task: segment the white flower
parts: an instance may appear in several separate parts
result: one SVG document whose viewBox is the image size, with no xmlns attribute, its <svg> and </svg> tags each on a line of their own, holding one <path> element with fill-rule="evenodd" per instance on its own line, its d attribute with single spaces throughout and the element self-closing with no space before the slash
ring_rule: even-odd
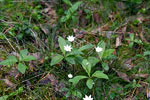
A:
<svg viewBox="0 0 150 100">
<path fill-rule="evenodd" d="M 68 41 L 73 42 L 75 38 L 76 37 L 70 36 L 67 37 Z"/>
<path fill-rule="evenodd" d="M 72 74 L 68 74 L 68 78 L 72 78 L 74 76 Z"/>
<path fill-rule="evenodd" d="M 86 64 L 87 65 L 89 65 L 88 61 Z"/>
<path fill-rule="evenodd" d="M 64 49 L 65 51 L 69 51 L 70 52 L 72 48 L 70 44 L 70 47 L 69 45 L 66 45 L 65 47 L 64 45 Z"/>
<path fill-rule="evenodd" d="M 95 50 L 96 48 L 96 52 L 101 52 L 103 49 L 100 47 L 96 47 Z"/>
<path fill-rule="evenodd" d="M 93 100 L 93 97 L 92 99 L 90 94 L 90 96 L 85 95 L 85 99 L 84 97 L 83 100 Z"/>
</svg>

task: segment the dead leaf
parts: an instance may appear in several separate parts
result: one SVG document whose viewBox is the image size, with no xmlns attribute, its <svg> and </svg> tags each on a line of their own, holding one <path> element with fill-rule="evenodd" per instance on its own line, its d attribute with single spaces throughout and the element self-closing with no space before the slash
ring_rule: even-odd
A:
<svg viewBox="0 0 150 100">
<path fill-rule="evenodd" d="M 116 72 L 117 72 L 118 76 L 124 80 L 128 82 L 130 82 L 130 80 L 127 74 L 122 72 L 120 72 L 113 68 L 112 69 Z"/>
<path fill-rule="evenodd" d="M 124 34 L 126 33 L 127 26 L 126 25 L 119 30 L 121 31 L 116 31 Z"/>
<path fill-rule="evenodd" d="M 18 79 L 21 75 L 17 68 L 16 67 L 12 67 L 12 69 L 8 72 L 10 77 L 11 76 L 12 76 L 16 79 Z"/>
<path fill-rule="evenodd" d="M 78 15 L 79 17 L 78 25 L 82 27 L 86 27 L 88 24 L 88 20 L 86 18 L 86 13 L 82 10 L 81 10 Z"/>
<path fill-rule="evenodd" d="M 13 87 L 13 88 L 17 86 L 13 83 L 7 78 L 5 79 L 4 80 L 7 86 L 12 87 Z"/>
<path fill-rule="evenodd" d="M 107 31 L 108 30 L 110 25 L 108 24 L 104 24 L 106 25 L 101 26 L 99 30 L 103 31 Z"/>
<path fill-rule="evenodd" d="M 37 59 L 35 60 L 40 60 L 41 58 L 41 54 L 38 52 L 30 54 L 32 55 Z"/>
<path fill-rule="evenodd" d="M 32 64 L 32 60 L 29 64 L 29 67 L 31 71 L 34 71 L 35 69 L 35 67 L 33 63 Z"/>
<path fill-rule="evenodd" d="M 128 59 L 124 61 L 123 64 L 126 69 L 131 70 L 133 67 L 134 69 L 134 66 L 132 62 L 132 59 Z"/>
<path fill-rule="evenodd" d="M 45 25 L 40 25 L 41 28 L 44 33 L 48 35 L 50 32 L 47 26 Z"/>
<path fill-rule="evenodd" d="M 16 52 L 11 52 L 12 55 L 19 57 L 20 55 Z"/>
<path fill-rule="evenodd" d="M 125 73 L 117 71 L 118 76 L 124 80 L 128 82 L 130 82 L 128 75 Z"/>
<path fill-rule="evenodd" d="M 150 90 L 148 89 L 146 89 L 146 94 L 147 98 L 150 98 Z"/>
<path fill-rule="evenodd" d="M 143 36 L 144 32 L 142 32 L 144 31 L 140 32 L 139 37 L 140 35 L 141 40 L 147 43 L 148 43 L 147 39 Z"/>
<path fill-rule="evenodd" d="M 38 64 L 41 64 L 44 63 L 45 60 L 44 57 L 41 54 L 40 52 L 32 53 L 30 55 L 34 56 L 38 62 Z M 33 64 L 34 65 L 35 63 L 33 63 L 34 61 L 32 61 Z M 37 64 L 37 63 L 36 64 Z"/>
<path fill-rule="evenodd" d="M 50 84 L 55 86 L 58 82 L 58 81 L 54 75 L 53 74 L 49 74 L 49 72 L 45 77 L 40 80 L 40 84 L 45 84 L 52 83 Z"/>
<path fill-rule="evenodd" d="M 58 85 L 59 85 L 58 82 L 57 78 L 52 74 L 50 74 L 48 73 L 45 77 L 40 80 L 40 84 L 48 84 L 49 83 L 54 87 L 55 91 L 59 91 L 60 89 Z"/>
<path fill-rule="evenodd" d="M 73 32 L 76 34 L 80 33 L 79 32 L 79 30 L 75 28 L 73 28 Z"/>
<path fill-rule="evenodd" d="M 130 97 L 129 98 L 125 98 L 122 100 L 134 100 L 130 98 Z"/>
<path fill-rule="evenodd" d="M 120 36 L 116 38 L 116 45 L 115 46 L 116 48 L 122 44 L 121 41 L 121 40 Z"/>
<path fill-rule="evenodd" d="M 116 5 L 116 6 L 119 10 L 123 10 L 127 8 L 126 7 L 124 3 L 122 2 L 118 2 Z"/>
<path fill-rule="evenodd" d="M 107 31 L 106 34 L 107 38 L 110 39 L 112 34 L 114 33 L 111 31 Z"/>
<path fill-rule="evenodd" d="M 144 21 L 144 17 L 142 16 L 140 16 L 136 19 L 140 22 L 138 23 L 142 23 Z"/>
<path fill-rule="evenodd" d="M 75 34 L 75 37 L 81 39 L 79 38 L 83 38 L 86 33 L 85 31 L 74 28 L 73 30 Z"/>
<path fill-rule="evenodd" d="M 148 74 L 135 74 L 130 76 L 133 76 L 131 77 L 138 78 L 138 77 L 145 78 L 146 78 L 150 75 Z"/>
<path fill-rule="evenodd" d="M 40 59 L 40 64 L 43 64 L 45 60 L 46 59 Z"/>
<path fill-rule="evenodd" d="M 47 39 L 45 39 L 45 43 L 48 43 L 50 41 Z"/>
<path fill-rule="evenodd" d="M 2 57 L 1 59 L 0 57 L 0 62 L 3 61 Z M 0 65 L 0 69 L 2 66 L 3 65 Z"/>
<path fill-rule="evenodd" d="M 101 20 L 100 16 L 97 12 L 93 14 L 93 16 L 94 20 L 97 24 L 101 22 Z"/>
<path fill-rule="evenodd" d="M 50 5 L 47 3 L 44 4 L 48 7 L 46 8 L 42 11 L 48 15 L 50 20 L 49 19 L 49 24 L 51 24 L 51 25 L 55 23 L 56 22 L 58 17 L 55 9 L 52 7 L 54 5 Z"/>
<path fill-rule="evenodd" d="M 116 55 L 117 54 L 116 49 L 115 49 L 113 53 L 113 55 Z"/>
</svg>

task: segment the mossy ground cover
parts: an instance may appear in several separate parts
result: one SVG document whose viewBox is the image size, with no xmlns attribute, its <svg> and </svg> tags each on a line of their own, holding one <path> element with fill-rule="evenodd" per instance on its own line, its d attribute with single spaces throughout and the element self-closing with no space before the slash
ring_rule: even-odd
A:
<svg viewBox="0 0 150 100">
<path fill-rule="evenodd" d="M 149 69 L 150 61 L 150 38 L 150 0 L 50 0 L 28 1 L 0 0 L 0 100 L 82 100 L 86 95 L 90 95 L 95 100 L 149 100 L 150 96 L 150 89 L 149 85 L 150 79 L 150 67 Z M 63 49 L 63 44 L 68 44 L 72 46 L 73 52 L 70 54 Z M 88 80 L 84 79 L 74 84 L 76 82 L 74 78 L 79 75 L 88 76 Z M 102 58 L 102 53 L 98 53 L 94 48 L 101 46 L 103 51 L 105 47 L 105 52 Z M 72 35 L 75 37 L 75 41 L 71 42 L 67 41 L 67 37 Z M 97 71 L 102 71 L 95 77 L 101 77 L 101 79 L 92 77 L 92 74 Z M 86 69 L 84 62 L 90 63 L 91 69 Z M 69 79 L 68 74 L 73 74 L 73 79 Z M 18 60 L 9 59 L 9 56 L 13 56 Z M 11 62 L 14 64 L 6 64 L 2 61 Z M 22 67 L 18 67 L 21 62 Z M 103 74 L 103 78 L 98 75 Z M 36 59 L 30 59 L 34 57 Z"/>
</svg>

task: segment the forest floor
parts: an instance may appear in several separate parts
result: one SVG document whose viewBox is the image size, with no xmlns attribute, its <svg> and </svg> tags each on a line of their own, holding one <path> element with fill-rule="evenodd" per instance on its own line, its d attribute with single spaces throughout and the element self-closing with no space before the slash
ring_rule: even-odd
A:
<svg viewBox="0 0 150 100">
<path fill-rule="evenodd" d="M 42 0 L 28 1 L 0 0 L 0 100 L 93 100 L 118 100 L 150 100 L 150 0 Z M 89 99 L 85 99 L 85 95 L 89 96 Z"/>
</svg>

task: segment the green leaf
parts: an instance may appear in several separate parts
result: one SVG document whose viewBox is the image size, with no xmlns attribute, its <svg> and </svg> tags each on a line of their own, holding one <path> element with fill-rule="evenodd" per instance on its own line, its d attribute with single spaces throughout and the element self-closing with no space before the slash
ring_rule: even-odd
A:
<svg viewBox="0 0 150 100">
<path fill-rule="evenodd" d="M 23 92 L 23 87 L 19 87 L 19 89 L 14 92 L 13 92 L 8 96 L 14 96 L 18 94 Z"/>
<path fill-rule="evenodd" d="M 7 95 L 3 95 L 5 96 L 1 96 L 0 99 L 1 100 L 7 100 L 9 96 Z"/>
<path fill-rule="evenodd" d="M 19 56 L 20 61 L 29 61 L 36 60 L 36 58 L 35 57 L 30 55 L 28 57 L 27 53 L 28 55 L 28 50 L 26 49 L 22 50 L 20 52 L 20 58 Z"/>
<path fill-rule="evenodd" d="M 68 56 L 76 55 L 80 55 L 84 54 L 80 51 L 75 49 L 73 50 L 69 53 L 65 56 Z"/>
<path fill-rule="evenodd" d="M 86 83 L 87 87 L 90 89 L 92 89 L 93 85 L 93 80 L 89 78 Z"/>
<path fill-rule="evenodd" d="M 23 65 L 25 64 L 19 63 L 18 66 L 18 70 L 23 74 L 24 74 L 27 68 L 27 66 Z"/>
<path fill-rule="evenodd" d="M 66 40 L 65 42 L 64 38 L 60 37 L 58 39 L 59 46 L 63 54 L 65 55 L 64 45 L 65 47 L 66 44 Z"/>
<path fill-rule="evenodd" d="M 73 96 L 75 96 L 79 98 L 82 98 L 82 96 L 81 92 L 74 90 L 76 91 L 72 91 Z"/>
<path fill-rule="evenodd" d="M 142 41 L 140 40 L 135 39 L 134 42 L 138 44 L 142 44 Z"/>
<path fill-rule="evenodd" d="M 69 13 L 74 13 L 78 8 L 82 2 L 83 1 L 79 1 L 77 2 L 69 9 Z"/>
<path fill-rule="evenodd" d="M 71 18 L 71 14 L 67 14 L 67 15 L 62 17 L 61 20 L 61 22 L 65 22 Z"/>
<path fill-rule="evenodd" d="M 0 62 L 0 65 L 10 65 L 10 66 L 16 63 L 17 62 L 17 58 L 14 56 L 8 56 L 8 58 L 7 59 Z"/>
<path fill-rule="evenodd" d="M 3 33 L 1 31 L 0 33 L 0 39 L 4 39 L 5 37 Z M 0 2 L 1 2 L 1 1 L 0 0 Z"/>
<path fill-rule="evenodd" d="M 25 57 L 23 56 L 27 56 L 28 50 L 26 49 L 20 51 L 20 56 Z"/>
<path fill-rule="evenodd" d="M 97 72 L 93 73 L 92 77 L 102 78 L 105 79 L 109 79 L 108 76 L 101 71 L 95 71 Z"/>
<path fill-rule="evenodd" d="M 89 76 L 90 76 L 91 69 L 91 65 L 89 61 L 85 59 L 82 61 L 82 66 Z"/>
<path fill-rule="evenodd" d="M 75 76 L 75 77 L 69 80 L 69 82 L 70 82 L 74 83 L 72 84 L 75 85 L 82 79 L 89 78 L 86 76 Z"/>
<path fill-rule="evenodd" d="M 103 62 L 102 61 L 102 66 L 104 70 L 108 71 L 109 69 L 109 67 L 107 63 Z"/>
<path fill-rule="evenodd" d="M 72 2 L 71 4 L 70 0 L 63 0 L 63 2 L 64 2 L 68 5 L 72 6 Z"/>
<path fill-rule="evenodd" d="M 71 94 L 71 92 L 69 90 L 66 95 L 65 95 L 67 99 Z"/>
<path fill-rule="evenodd" d="M 97 46 L 103 49 L 102 50 L 102 51 L 98 53 L 98 54 L 100 58 L 101 59 L 102 59 L 104 51 L 105 51 L 105 42 L 101 40 L 98 44 Z"/>
<path fill-rule="evenodd" d="M 70 63 L 71 64 L 75 64 L 75 58 L 73 57 L 66 57 L 66 59 L 65 57 L 66 61 Z"/>
<path fill-rule="evenodd" d="M 142 2 L 142 0 L 131 0 L 131 2 L 139 4 L 143 3 Z"/>
<path fill-rule="evenodd" d="M 131 41 L 134 41 L 134 34 L 130 34 L 130 37 Z"/>
<path fill-rule="evenodd" d="M 91 63 L 91 67 L 94 67 L 99 61 L 100 60 L 95 57 L 88 57 L 88 61 Z"/>
<path fill-rule="evenodd" d="M 69 8 L 65 14 L 67 15 L 65 16 L 63 16 L 60 21 L 63 22 L 65 22 L 71 18 L 73 13 L 76 11 L 82 2 L 80 1 L 78 2 L 77 2 L 73 5 L 71 6 L 73 7 Z"/>
<path fill-rule="evenodd" d="M 29 61 L 36 60 L 36 58 L 35 57 L 30 55 L 31 56 L 24 56 L 21 61 Z"/>
<path fill-rule="evenodd" d="M 132 48 L 134 44 L 134 42 L 130 42 L 129 47 Z"/>
<path fill-rule="evenodd" d="M 106 57 L 111 56 L 114 51 L 114 49 L 109 49 L 105 50 L 105 51 L 103 55 L 103 58 L 108 58 Z"/>
<path fill-rule="evenodd" d="M 80 64 L 82 64 L 83 58 L 82 56 L 78 55 L 75 56 L 75 61 Z"/>
<path fill-rule="evenodd" d="M 51 66 L 52 66 L 59 63 L 59 62 L 63 60 L 64 57 L 63 56 L 58 54 L 58 55 L 52 58 L 51 62 Z"/>
<path fill-rule="evenodd" d="M 65 88 L 60 88 L 61 93 L 62 92 L 66 92 L 70 89 L 63 87 Z"/>
<path fill-rule="evenodd" d="M 150 55 L 150 51 L 145 51 L 144 54 L 144 56 Z"/>
<path fill-rule="evenodd" d="M 79 51 L 83 51 L 94 47 L 92 44 L 88 44 L 79 48 Z"/>
</svg>

